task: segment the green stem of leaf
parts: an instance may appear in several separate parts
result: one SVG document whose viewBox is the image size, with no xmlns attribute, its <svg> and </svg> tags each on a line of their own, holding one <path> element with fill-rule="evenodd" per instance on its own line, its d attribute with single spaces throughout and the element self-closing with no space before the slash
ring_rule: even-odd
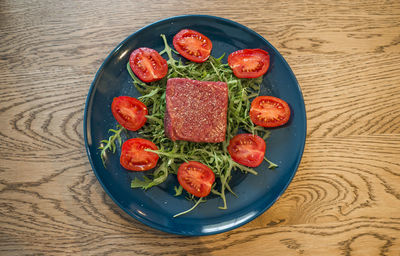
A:
<svg viewBox="0 0 400 256">
<path fill-rule="evenodd" d="M 180 213 L 174 215 L 173 217 L 175 218 L 177 217 L 188 213 L 195 209 L 202 201 L 203 203 L 203 198 L 199 198 L 195 204 L 194 206 L 187 210 Z"/>
<path fill-rule="evenodd" d="M 274 168 L 278 167 L 278 165 L 272 162 L 265 157 L 264 156 L 264 160 L 269 164 L 269 167 L 267 168 L 272 169 L 276 169 Z"/>
</svg>

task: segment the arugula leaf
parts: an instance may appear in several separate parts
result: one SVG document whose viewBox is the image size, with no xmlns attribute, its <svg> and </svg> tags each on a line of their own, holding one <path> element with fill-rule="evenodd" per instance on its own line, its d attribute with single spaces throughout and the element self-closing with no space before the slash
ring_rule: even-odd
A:
<svg viewBox="0 0 400 256">
<path fill-rule="evenodd" d="M 174 188 L 175 192 L 175 196 L 177 196 L 181 195 L 183 191 L 183 187 L 181 186 L 176 187 L 176 185 Z"/>
<path fill-rule="evenodd" d="M 108 140 L 102 140 L 101 142 L 101 146 L 97 149 L 101 149 L 101 153 L 100 154 L 102 161 L 104 167 L 106 167 L 106 163 L 105 165 L 106 160 L 106 156 L 107 150 L 111 151 L 114 154 L 116 150 L 116 147 L 115 140 L 117 140 L 121 148 L 122 144 L 121 132 L 126 130 L 125 128 L 118 124 L 117 126 L 118 130 L 113 129 L 109 129 L 109 132 L 115 133 L 114 134 L 110 136 Z"/>
<path fill-rule="evenodd" d="M 158 185 L 162 183 L 166 180 L 168 176 L 167 164 L 166 162 L 162 164 L 154 171 L 153 175 L 153 179 L 150 178 L 146 176 L 143 176 L 143 180 L 138 179 L 140 178 L 135 177 L 131 182 L 131 188 L 141 188 L 146 190 L 154 186 Z"/>
<path fill-rule="evenodd" d="M 147 189 L 153 181 L 153 179 L 146 177 L 148 176 L 143 176 L 143 180 L 140 179 L 136 177 L 131 181 L 131 188 L 140 188 Z"/>
</svg>

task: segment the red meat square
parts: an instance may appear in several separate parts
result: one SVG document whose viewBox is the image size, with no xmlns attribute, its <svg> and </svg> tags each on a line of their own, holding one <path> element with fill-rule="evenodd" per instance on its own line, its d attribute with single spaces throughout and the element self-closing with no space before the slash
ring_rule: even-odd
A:
<svg viewBox="0 0 400 256">
<path fill-rule="evenodd" d="M 166 111 L 164 121 L 166 134 L 172 141 L 179 140 L 198 142 L 207 142 L 212 143 L 221 142 L 225 140 L 227 121 L 228 95 L 228 88 L 225 82 L 200 81 L 183 78 L 172 78 L 167 81 L 166 94 Z"/>
</svg>

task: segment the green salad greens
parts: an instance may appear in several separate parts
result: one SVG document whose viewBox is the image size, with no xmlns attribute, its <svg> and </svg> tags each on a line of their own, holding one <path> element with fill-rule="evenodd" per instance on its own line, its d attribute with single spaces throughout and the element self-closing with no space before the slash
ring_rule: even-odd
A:
<svg viewBox="0 0 400 256">
<path fill-rule="evenodd" d="M 164 182 L 170 174 L 176 175 L 178 168 L 183 162 L 192 161 L 198 161 L 210 167 L 215 174 L 216 182 L 210 192 L 222 198 L 223 204 L 219 209 L 227 209 L 226 192 L 236 195 L 229 184 L 232 176 L 232 171 L 238 171 L 258 175 L 254 169 L 239 164 L 233 161 L 228 152 L 227 147 L 231 138 L 238 134 L 239 129 L 260 136 L 265 140 L 269 135 L 269 131 L 262 127 L 254 126 L 249 117 L 250 103 L 251 98 L 258 96 L 262 78 L 248 79 L 240 79 L 235 76 L 228 65 L 222 62 L 224 55 L 218 58 L 210 56 L 208 60 L 202 63 L 186 62 L 174 59 L 173 54 L 174 50 L 168 45 L 165 35 L 161 35 L 166 47 L 159 53 L 167 55 L 168 75 L 161 80 L 149 83 L 144 83 L 136 77 L 127 62 L 127 69 L 133 80 L 133 84 L 142 95 L 138 99 L 144 103 L 148 109 L 147 122 L 138 132 L 140 136 L 155 143 L 160 150 L 147 150 L 159 154 L 159 164 L 151 174 L 147 174 L 140 179 L 136 177 L 131 183 L 131 188 L 137 188 L 148 189 Z M 165 98 L 167 79 L 177 77 L 204 81 L 220 81 L 227 82 L 229 93 L 226 140 L 220 143 L 199 143 L 184 141 L 173 141 L 166 137 L 164 127 L 164 115 L 166 107 Z M 107 149 L 115 152 L 115 141 L 118 140 L 121 146 L 120 133 L 125 129 L 119 125 L 119 130 L 110 129 L 114 134 L 110 136 L 108 140 L 103 140 L 104 146 L 100 147 L 103 161 Z M 173 217 L 184 214 L 192 210 L 200 203 L 206 201 L 203 197 L 198 199 L 189 194 L 188 198 L 195 201 L 195 205 L 187 211 L 178 214 Z M 183 191 L 181 186 L 175 188 L 176 196 L 181 195 Z M 269 168 L 274 168 L 278 166 L 264 158 L 269 164 Z"/>
</svg>

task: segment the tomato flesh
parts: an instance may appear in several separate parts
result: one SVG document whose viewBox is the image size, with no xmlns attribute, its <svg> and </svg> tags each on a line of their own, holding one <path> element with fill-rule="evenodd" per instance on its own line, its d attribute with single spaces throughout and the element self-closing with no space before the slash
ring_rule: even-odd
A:
<svg viewBox="0 0 400 256">
<path fill-rule="evenodd" d="M 155 50 L 150 48 L 143 47 L 135 50 L 131 53 L 129 61 L 130 66 L 132 70 L 138 78 L 144 82 L 151 82 L 159 80 L 163 78 L 167 74 L 168 70 L 168 65 L 166 60 Z"/>
<path fill-rule="evenodd" d="M 250 134 L 238 134 L 230 140 L 228 147 L 228 151 L 232 159 L 236 162 L 243 165 L 251 167 L 255 167 L 259 166 L 262 162 L 264 157 L 266 148 L 266 144 L 264 140 L 260 137 L 256 135 Z"/>
<path fill-rule="evenodd" d="M 199 63 L 206 61 L 209 57 L 212 49 L 212 43 L 210 39 L 204 35 L 196 31 L 188 29 L 183 29 L 174 36 L 173 41 L 174 48 L 185 58 L 191 61 Z"/>
<path fill-rule="evenodd" d="M 228 56 L 228 64 L 231 68 L 235 76 L 239 78 L 256 78 L 261 76 L 265 74 L 269 68 L 270 62 L 270 58 L 269 53 L 261 49 L 242 49 L 244 50 L 239 50 L 232 53 Z"/>
<path fill-rule="evenodd" d="M 146 108 L 145 104 L 135 98 L 127 96 L 121 96 L 114 98 L 111 107 L 112 113 L 117 122 L 128 130 L 135 131 L 141 128 L 146 122 L 146 116 L 148 113 L 147 106 Z"/>
<path fill-rule="evenodd" d="M 275 127 L 280 126 L 288 122 L 290 118 L 290 108 L 288 104 L 284 100 L 271 96 L 257 96 L 253 101 L 251 105 L 250 112 L 250 117 L 253 123 L 260 126 L 267 127 Z"/>
<path fill-rule="evenodd" d="M 145 171 L 151 169 L 155 167 L 158 161 L 159 157 L 156 153 L 145 151 L 147 149 L 158 150 L 158 147 L 152 142 L 148 140 L 140 138 L 133 138 L 124 142 L 122 146 L 120 159 L 120 163 L 125 169 L 135 171 Z"/>
<path fill-rule="evenodd" d="M 194 161 L 190 161 L 182 164 L 178 169 L 177 173 L 178 181 L 183 188 L 188 192 L 193 195 L 197 197 L 203 197 L 207 196 L 210 192 L 213 184 L 215 180 L 215 175 L 213 171 L 207 166 L 199 162 Z"/>
</svg>

